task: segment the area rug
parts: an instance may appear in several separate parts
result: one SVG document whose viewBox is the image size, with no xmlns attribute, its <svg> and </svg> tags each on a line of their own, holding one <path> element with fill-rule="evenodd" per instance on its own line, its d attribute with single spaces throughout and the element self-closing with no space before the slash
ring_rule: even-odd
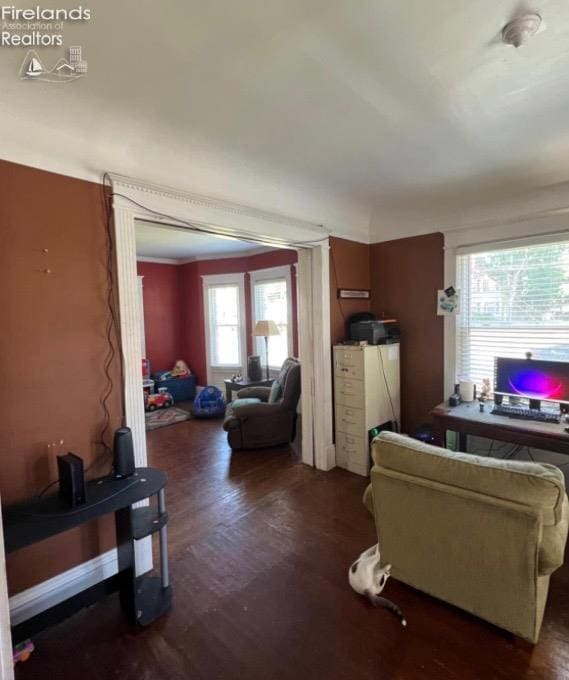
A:
<svg viewBox="0 0 569 680">
<path fill-rule="evenodd" d="M 155 411 L 145 413 L 146 425 L 146 430 L 149 431 L 184 421 L 193 418 L 189 412 L 176 407 L 171 407 L 164 409 L 159 409 Z"/>
</svg>

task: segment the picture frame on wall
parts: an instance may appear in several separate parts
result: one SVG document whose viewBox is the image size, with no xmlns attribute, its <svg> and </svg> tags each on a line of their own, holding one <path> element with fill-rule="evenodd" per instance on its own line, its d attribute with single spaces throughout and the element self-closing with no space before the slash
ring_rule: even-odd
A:
<svg viewBox="0 0 569 680">
<path fill-rule="evenodd" d="M 437 316 L 451 316 L 459 314 L 460 310 L 460 292 L 452 286 L 445 289 L 437 291 Z"/>
<path fill-rule="evenodd" d="M 371 289 L 343 289 L 341 288 L 337 290 L 337 297 L 340 299 L 362 299 L 369 300 L 371 296 Z"/>
</svg>

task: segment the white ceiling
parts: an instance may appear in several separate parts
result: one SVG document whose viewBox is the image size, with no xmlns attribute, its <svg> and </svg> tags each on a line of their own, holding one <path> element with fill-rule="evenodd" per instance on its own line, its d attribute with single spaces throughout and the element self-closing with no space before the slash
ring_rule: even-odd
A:
<svg viewBox="0 0 569 680">
<path fill-rule="evenodd" d="M 569 179 L 569 4 L 564 0 L 537 0 L 531 7 L 541 12 L 548 27 L 518 51 L 499 42 L 499 31 L 518 6 L 518 0 L 258 0 L 205 2 L 201 0 L 123 0 L 119 3 L 93 0 L 91 22 L 65 28 L 66 44 L 81 44 L 90 69 L 85 78 L 65 84 L 20 81 L 17 76 L 26 49 L 3 47 L 0 65 L 2 153 L 5 158 L 84 177 L 98 178 L 104 169 L 323 223 L 336 232 L 364 240 L 375 240 L 428 230 L 491 201 L 536 191 Z M 60 55 L 42 48 L 39 55 Z M 47 0 L 41 6 L 58 6 Z"/>
<path fill-rule="evenodd" d="M 136 249 L 137 257 L 156 259 L 177 263 L 186 262 L 198 259 L 216 259 L 222 257 L 241 256 L 271 250 L 271 248 L 263 247 L 259 244 L 232 238 L 192 232 L 186 229 L 162 226 L 158 226 L 153 223 L 140 220 L 136 222 Z"/>
</svg>

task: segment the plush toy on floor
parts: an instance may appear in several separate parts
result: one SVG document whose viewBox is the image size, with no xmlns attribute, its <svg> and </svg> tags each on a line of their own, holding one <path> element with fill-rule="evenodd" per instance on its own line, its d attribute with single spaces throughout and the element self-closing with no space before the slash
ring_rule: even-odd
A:
<svg viewBox="0 0 569 680">
<path fill-rule="evenodd" d="M 181 360 L 177 360 L 173 368 L 170 373 L 171 377 L 184 378 L 188 377 L 191 373 L 189 368 L 185 361 L 180 359 Z"/>
<path fill-rule="evenodd" d="M 406 621 L 400 608 L 390 600 L 379 595 L 381 593 L 390 575 L 391 565 L 387 564 L 383 569 L 380 565 L 380 558 L 379 545 L 377 544 L 362 553 L 358 559 L 352 564 L 349 570 L 349 582 L 351 586 L 358 594 L 366 596 L 375 607 L 379 606 L 387 608 L 398 617 L 402 625 L 406 627 Z"/>
<path fill-rule="evenodd" d="M 203 388 L 194 401 L 192 411 L 192 415 L 197 418 L 213 418 L 225 415 L 225 400 L 219 388 L 210 385 Z"/>
</svg>

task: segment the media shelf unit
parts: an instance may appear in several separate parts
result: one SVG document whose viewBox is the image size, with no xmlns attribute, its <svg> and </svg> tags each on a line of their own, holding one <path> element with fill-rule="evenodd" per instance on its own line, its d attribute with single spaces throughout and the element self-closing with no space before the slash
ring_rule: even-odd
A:
<svg viewBox="0 0 569 680">
<path fill-rule="evenodd" d="M 12 628 L 12 635 L 15 643 L 36 633 L 43 628 L 58 622 L 77 610 L 94 602 L 102 596 L 118 589 L 123 610 L 129 622 L 134 625 L 147 626 L 170 609 L 172 602 L 172 589 L 169 581 L 167 539 L 168 515 L 165 502 L 166 473 L 153 468 L 137 468 L 134 475 L 123 479 L 103 478 L 87 482 L 87 502 L 75 508 L 68 507 L 57 494 L 2 508 L 6 554 L 10 553 L 110 513 L 114 512 L 117 540 L 118 574 L 95 586 Z M 159 576 L 153 572 L 136 577 L 135 542 L 158 533 L 160 545 L 160 559 Z M 143 507 L 133 507 L 133 505 L 156 496 L 155 502 Z"/>
</svg>

